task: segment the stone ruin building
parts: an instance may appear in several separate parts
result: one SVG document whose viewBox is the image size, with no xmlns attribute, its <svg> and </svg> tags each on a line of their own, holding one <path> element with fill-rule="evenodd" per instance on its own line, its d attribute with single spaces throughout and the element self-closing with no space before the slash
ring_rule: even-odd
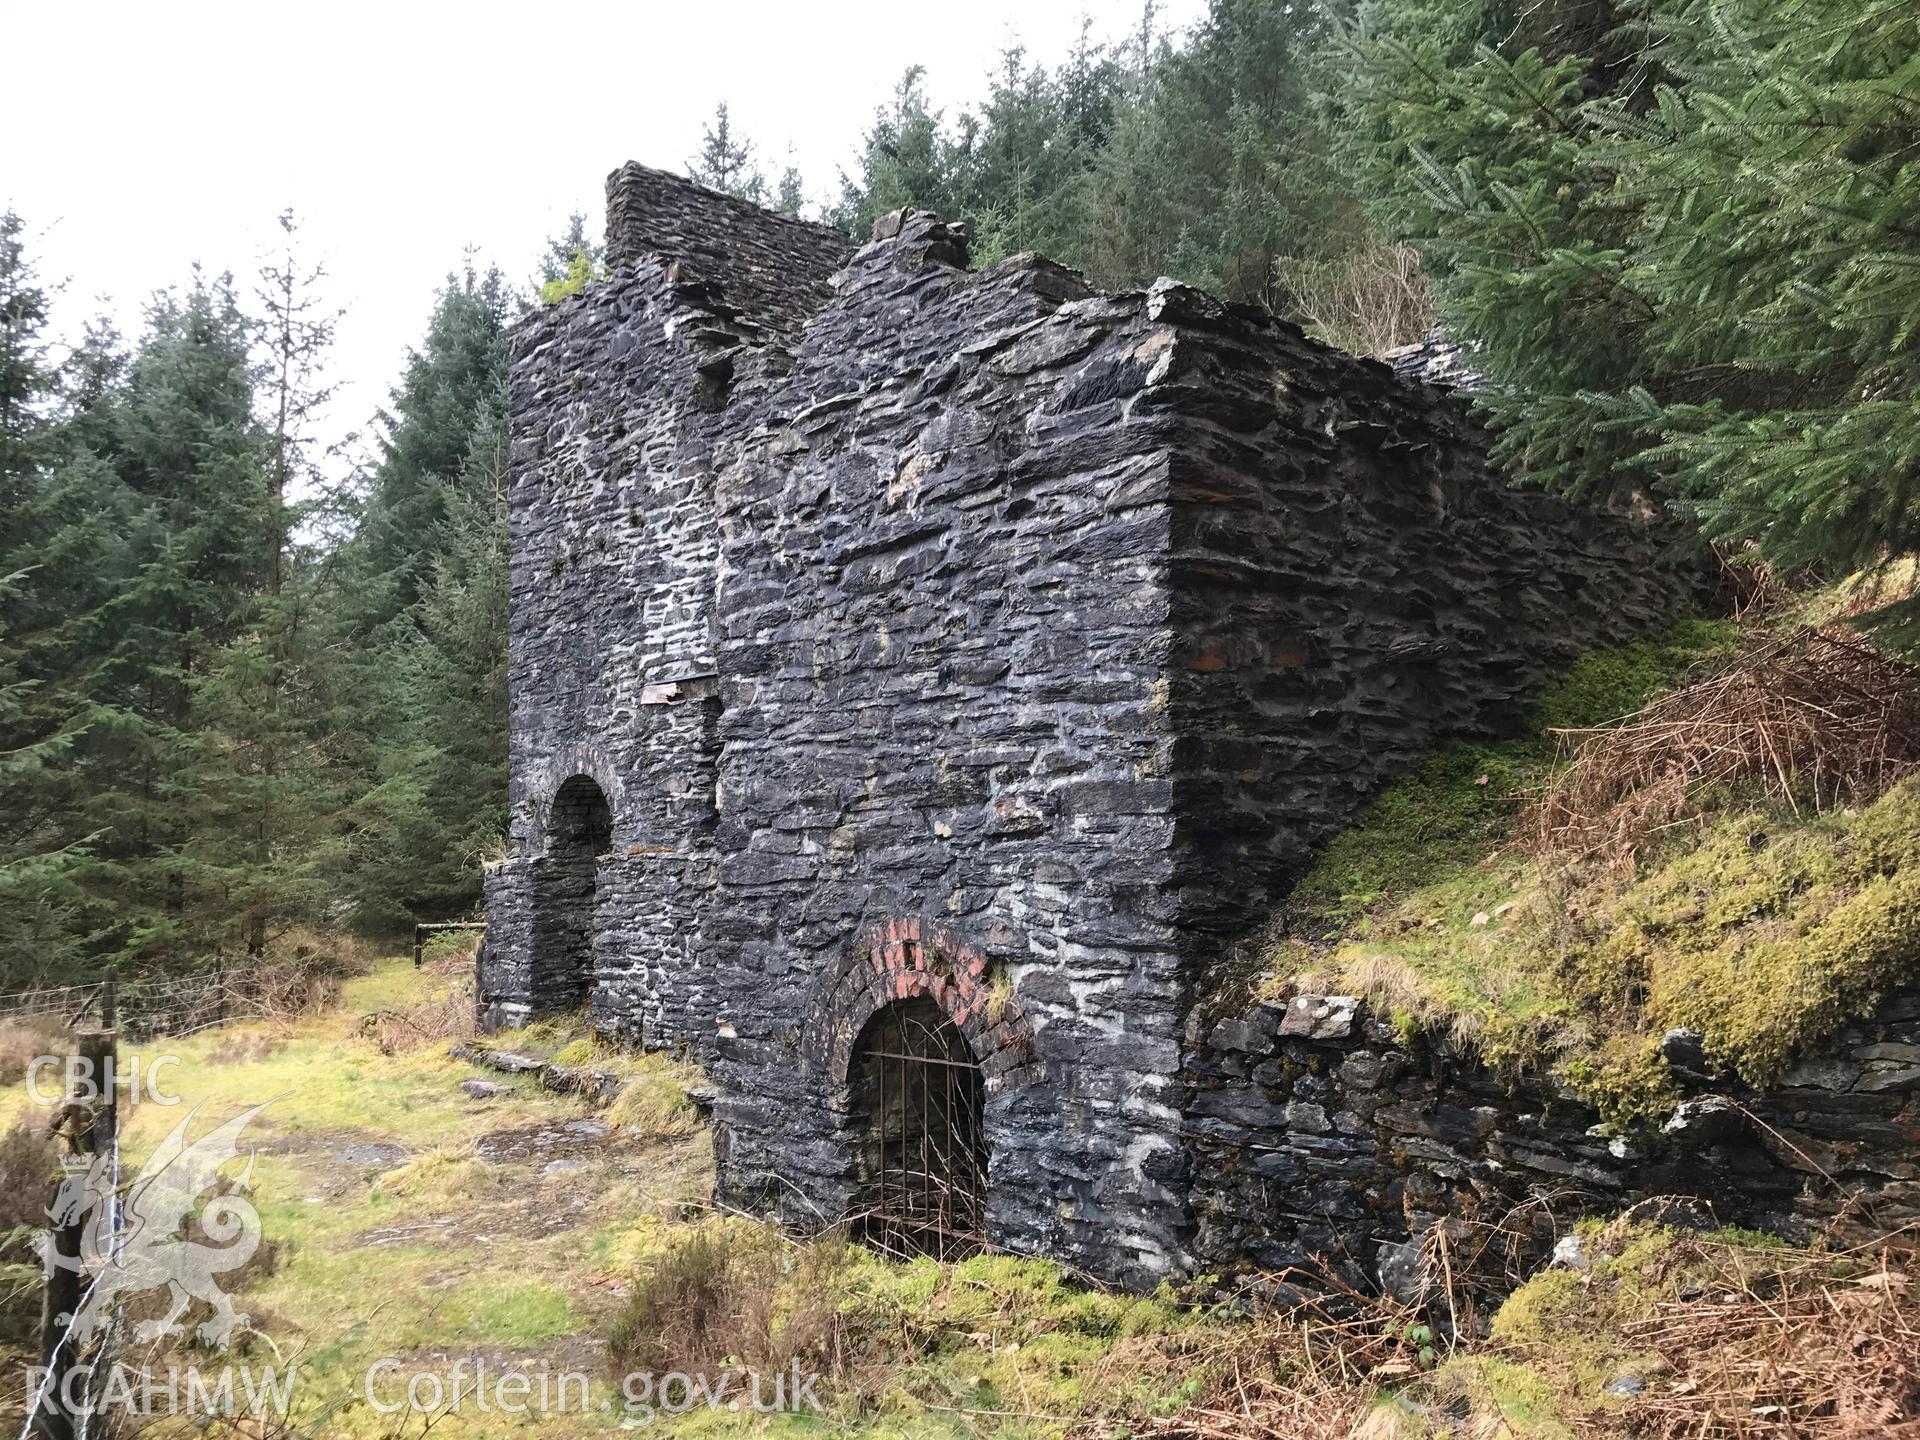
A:
<svg viewBox="0 0 1920 1440">
<path fill-rule="evenodd" d="M 586 1006 L 603 1034 L 693 1056 L 711 1077 L 720 1199 L 809 1229 L 852 1218 L 869 1234 L 945 1254 L 980 1242 L 1043 1253 L 1130 1285 L 1241 1259 L 1274 1265 L 1329 1246 L 1383 1272 L 1421 1216 L 1451 1211 L 1484 1180 L 1585 1167 L 1621 1191 L 1641 1182 L 1555 1102 L 1443 1095 L 1351 1001 L 1304 999 L 1219 1022 L 1201 1003 L 1313 854 L 1378 789 L 1446 739 L 1511 730 L 1542 683 L 1582 651 L 1656 632 L 1686 605 L 1688 587 L 1637 526 L 1507 487 L 1463 401 L 1172 281 L 1109 295 L 1034 254 L 970 270 L 966 229 L 919 211 L 885 217 L 866 246 L 631 163 L 609 178 L 607 277 L 520 322 L 511 351 L 511 855 L 489 873 L 480 1005 L 491 1027 Z"/>
</svg>

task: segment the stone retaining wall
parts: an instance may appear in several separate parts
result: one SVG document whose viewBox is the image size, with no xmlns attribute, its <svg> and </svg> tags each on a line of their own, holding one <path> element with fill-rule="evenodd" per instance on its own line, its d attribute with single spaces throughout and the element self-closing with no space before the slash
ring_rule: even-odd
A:
<svg viewBox="0 0 1920 1440">
<path fill-rule="evenodd" d="M 1574 1216 L 1619 1210 L 1645 1197 L 1683 1195 L 1702 1200 L 1716 1219 L 1798 1238 L 1829 1224 L 1844 1238 L 1920 1221 L 1920 990 L 1890 998 L 1872 1018 L 1846 1027 L 1773 1088 L 1759 1093 L 1715 1079 L 1695 1037 L 1674 1031 L 1664 1047 L 1684 1100 L 1662 1129 L 1645 1136 L 1610 1136 L 1593 1111 L 1541 1076 L 1511 1084 L 1435 1045 L 1409 1046 L 1351 997 L 1301 996 L 1216 1023 L 1186 1059 L 1193 1092 L 1184 1120 L 1193 1167 L 1194 1252 L 1205 1266 L 1280 1269 L 1330 1259 L 1358 1283 L 1403 1287 L 1415 1280 L 1412 1242 L 1442 1220 L 1516 1221 L 1514 1234 L 1531 1238 L 1535 1261 Z"/>
</svg>

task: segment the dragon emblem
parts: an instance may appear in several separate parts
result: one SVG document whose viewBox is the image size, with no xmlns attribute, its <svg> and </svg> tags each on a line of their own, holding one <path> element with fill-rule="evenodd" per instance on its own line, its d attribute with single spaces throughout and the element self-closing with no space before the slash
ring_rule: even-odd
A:
<svg viewBox="0 0 1920 1440">
<path fill-rule="evenodd" d="M 225 1348 L 236 1329 L 245 1331 L 250 1317 L 237 1311 L 214 1277 L 244 1266 L 258 1248 L 261 1236 L 260 1215 L 245 1194 L 251 1189 L 253 1154 L 248 1151 L 240 1174 L 222 1177 L 223 1168 L 243 1157 L 238 1138 L 266 1104 L 248 1109 L 190 1141 L 187 1131 L 199 1108 L 189 1112 L 158 1147 L 126 1190 L 116 1226 L 111 1159 L 101 1155 L 87 1169 L 70 1171 L 58 1187 L 46 1213 L 55 1227 L 69 1226 L 86 1217 L 78 1256 L 59 1255 L 43 1233 L 41 1254 L 48 1268 L 74 1269 L 97 1277 L 70 1323 L 75 1343 L 83 1346 L 122 1300 L 166 1287 L 172 1308 L 161 1318 L 140 1323 L 134 1333 L 141 1343 L 184 1333 L 182 1319 L 196 1298 L 215 1312 L 196 1331 L 202 1341 Z"/>
</svg>

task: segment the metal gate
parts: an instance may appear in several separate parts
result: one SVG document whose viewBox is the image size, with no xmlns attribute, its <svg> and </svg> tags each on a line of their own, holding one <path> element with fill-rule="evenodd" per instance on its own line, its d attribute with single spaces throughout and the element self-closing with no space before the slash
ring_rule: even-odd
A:
<svg viewBox="0 0 1920 1440">
<path fill-rule="evenodd" d="M 984 1082 L 962 1034 L 931 1001 L 913 1000 L 890 1005 L 872 1019 L 862 1036 L 855 1079 L 856 1112 L 862 1127 L 860 1154 L 864 1195 L 857 1228 L 862 1239 L 882 1250 L 952 1259 L 979 1251 L 985 1244 L 986 1152 L 982 1122 Z"/>
</svg>

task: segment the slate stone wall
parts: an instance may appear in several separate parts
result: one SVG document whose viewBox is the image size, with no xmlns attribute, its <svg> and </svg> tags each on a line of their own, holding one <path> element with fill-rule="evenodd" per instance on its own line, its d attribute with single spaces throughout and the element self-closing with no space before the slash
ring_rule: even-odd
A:
<svg viewBox="0 0 1920 1440">
<path fill-rule="evenodd" d="M 1466 404 L 1306 338 L 1295 326 L 1219 304 L 1188 288 L 1161 282 L 1146 303 L 1166 341 L 1143 366 L 1149 385 L 1135 400 L 1181 417 L 1171 461 L 1171 698 L 1185 930 L 1207 949 L 1260 925 L 1321 845 L 1338 833 L 1366 800 L 1450 739 L 1517 733 L 1533 699 L 1580 654 L 1658 633 L 1704 600 L 1703 575 L 1646 526 L 1508 486 L 1487 461 L 1487 438 Z"/>
<path fill-rule="evenodd" d="M 718 715 L 711 611 L 717 561 L 712 457 L 716 444 L 785 366 L 775 335 L 824 296 L 826 278 L 848 249 L 830 230 L 789 222 L 674 179 L 631 167 L 609 178 L 609 275 L 580 295 L 531 313 L 514 328 L 511 353 L 510 857 L 487 876 L 490 939 L 480 979 L 481 1014 L 492 1024 L 515 1023 L 567 993 L 566 975 L 586 963 L 596 1023 L 613 1033 L 684 1044 L 690 1006 L 712 1028 L 693 948 L 699 918 L 714 886 Z M 548 852 L 552 796 L 573 775 L 589 776 L 609 799 L 614 840 L 589 887 L 566 879 Z M 692 233 L 707 235 L 691 267 L 673 254 Z M 740 295 L 761 307 L 761 321 L 741 318 Z M 742 248 L 730 261 L 716 239 L 731 233 Z M 591 957 L 580 956 L 574 935 L 591 936 Z"/>
<path fill-rule="evenodd" d="M 1920 991 L 1894 996 L 1762 1094 L 1716 1077 L 1696 1038 L 1676 1031 L 1664 1047 L 1684 1101 L 1658 1133 L 1619 1138 L 1604 1131 L 1593 1111 L 1541 1076 L 1509 1084 L 1441 1047 L 1409 1048 L 1351 997 L 1301 996 L 1216 1023 L 1187 1058 L 1193 1092 L 1186 1121 L 1194 1162 L 1195 1253 L 1208 1267 L 1281 1269 L 1331 1261 L 1354 1283 L 1407 1290 L 1419 1285 L 1418 1239 L 1437 1223 L 1505 1224 L 1523 1263 L 1536 1263 L 1579 1214 L 1613 1212 L 1649 1197 L 1696 1196 L 1716 1219 L 1801 1239 L 1823 1225 L 1868 1235 L 1920 1220 Z"/>
<path fill-rule="evenodd" d="M 811 1228 L 860 1203 L 855 1103 L 841 1058 L 879 1006 L 925 997 L 955 1020 L 984 1066 L 991 1239 L 1139 1285 L 1199 1263 L 1190 1111 L 1199 1070 L 1182 1041 L 1204 974 L 1365 796 L 1447 735 L 1508 727 L 1528 695 L 1574 651 L 1663 625 L 1685 593 L 1625 529 L 1507 491 L 1459 402 L 1165 281 L 1142 294 L 1092 295 L 1074 274 L 1030 255 L 969 271 L 964 230 L 923 214 L 893 216 L 864 249 L 630 166 L 610 181 L 611 276 L 516 329 L 512 397 L 512 855 L 491 873 L 481 1004 L 491 1023 L 510 1023 L 555 1002 L 588 934 L 595 1022 L 641 1044 L 689 1050 L 711 1073 L 722 1198 Z M 552 798 L 571 776 L 591 777 L 613 811 L 613 837 L 586 887 L 553 845 Z"/>
<path fill-rule="evenodd" d="M 790 338 L 831 298 L 826 279 L 846 260 L 853 247 L 833 228 L 778 216 L 750 203 L 691 184 L 682 177 L 630 163 L 608 177 L 606 257 L 611 269 L 663 259 L 680 285 L 712 285 L 726 310 L 768 333 Z"/>
<path fill-rule="evenodd" d="M 1169 883 L 1173 832 L 1163 678 L 1166 628 L 1164 454 L 1174 431 L 1162 416 L 1116 427 L 1103 409 L 1076 403 L 1075 374 L 1137 344 L 1148 330 L 1140 298 L 1097 300 L 1069 273 L 1031 257 L 969 273 L 961 234 L 924 216 L 854 257 L 834 303 L 811 324 L 776 407 L 720 474 L 721 904 L 709 912 L 701 949 L 742 980 L 712 1059 L 728 1141 L 727 1198 L 804 1223 L 855 1203 L 848 1092 L 829 1062 L 836 1037 L 857 1032 L 873 1011 L 875 987 L 842 984 L 844 956 L 875 928 L 922 916 L 991 968 L 1034 1052 L 1019 1081 L 988 1075 L 989 1222 L 996 1235 L 1128 1278 L 1150 1278 L 1182 1263 L 1175 1040 L 1186 997 Z"/>
</svg>

